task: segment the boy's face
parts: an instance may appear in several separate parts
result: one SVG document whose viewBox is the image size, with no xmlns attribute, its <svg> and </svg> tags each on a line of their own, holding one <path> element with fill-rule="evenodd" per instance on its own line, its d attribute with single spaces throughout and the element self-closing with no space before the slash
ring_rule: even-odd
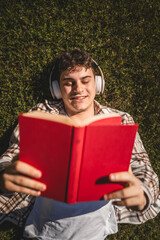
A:
<svg viewBox="0 0 160 240">
<path fill-rule="evenodd" d="M 79 113 L 89 111 L 93 111 L 94 107 L 95 89 L 95 80 L 94 76 L 93 71 L 91 68 L 87 69 L 85 67 L 77 66 L 74 70 L 70 70 L 68 69 L 63 72 L 62 73 L 60 77 L 60 86 L 62 97 L 66 111 L 69 116 L 72 116 Z"/>
</svg>

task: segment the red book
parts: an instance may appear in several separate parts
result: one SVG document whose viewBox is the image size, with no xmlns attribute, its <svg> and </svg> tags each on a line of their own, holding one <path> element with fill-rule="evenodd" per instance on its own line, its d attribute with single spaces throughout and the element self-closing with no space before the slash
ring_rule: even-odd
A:
<svg viewBox="0 0 160 240">
<path fill-rule="evenodd" d="M 30 164 L 40 170 L 41 170 L 42 174 L 40 181 L 47 185 L 47 190 L 42 192 L 42 196 L 69 203 L 73 203 L 81 201 L 87 201 L 100 200 L 104 194 L 123 188 L 123 183 L 110 183 L 107 176 L 111 173 L 123 171 L 128 171 L 129 166 L 136 133 L 138 126 L 137 124 L 129 125 L 121 125 L 121 116 L 114 114 L 104 114 L 95 116 L 85 121 L 83 125 L 79 126 L 69 118 L 65 116 L 41 112 L 39 110 L 19 115 L 20 137 L 20 160 Z"/>
</svg>

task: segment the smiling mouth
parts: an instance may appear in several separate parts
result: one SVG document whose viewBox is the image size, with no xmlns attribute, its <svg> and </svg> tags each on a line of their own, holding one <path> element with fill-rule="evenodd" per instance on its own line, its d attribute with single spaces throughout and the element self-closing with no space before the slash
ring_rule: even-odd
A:
<svg viewBox="0 0 160 240">
<path fill-rule="evenodd" d="M 81 100 L 82 100 L 86 98 L 88 96 L 74 96 L 70 98 L 72 99 L 70 100 L 76 100 L 74 101 L 78 100 L 76 101 Z"/>
<path fill-rule="evenodd" d="M 72 101 L 79 102 L 84 100 L 88 97 L 86 96 L 74 96 L 70 98 Z"/>
</svg>

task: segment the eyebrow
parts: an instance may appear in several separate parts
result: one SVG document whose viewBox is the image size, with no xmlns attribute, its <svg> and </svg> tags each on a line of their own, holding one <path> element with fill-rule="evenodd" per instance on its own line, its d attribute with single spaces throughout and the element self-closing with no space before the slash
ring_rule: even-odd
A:
<svg viewBox="0 0 160 240">
<path fill-rule="evenodd" d="M 74 80 L 74 78 L 66 77 L 65 79 L 65 76 L 62 80 L 62 81 L 73 80 Z M 89 77 L 90 78 L 92 77 L 89 75 L 87 75 L 85 76 L 79 79 L 81 79 L 82 80 Z"/>
</svg>

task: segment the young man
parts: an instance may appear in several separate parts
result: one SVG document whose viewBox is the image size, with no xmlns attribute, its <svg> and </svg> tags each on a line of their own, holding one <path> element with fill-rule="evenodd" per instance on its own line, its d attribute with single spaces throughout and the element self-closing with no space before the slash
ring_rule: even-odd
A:
<svg viewBox="0 0 160 240">
<path fill-rule="evenodd" d="M 124 189 L 115 192 L 104 196 L 105 201 L 101 201 L 86 203 L 79 203 L 71 205 L 40 197 L 35 199 L 36 196 L 40 196 L 41 192 L 46 190 L 46 186 L 38 181 L 41 176 L 41 172 L 29 165 L 18 160 L 19 146 L 18 148 L 19 131 L 17 126 L 14 132 L 9 149 L 2 155 L 1 160 L 0 189 L 2 193 L 0 200 L 1 213 L 0 218 L 1 222 L 5 220 L 11 221 L 16 224 L 23 225 L 29 213 L 30 213 L 26 223 L 24 235 L 30 237 L 36 237 L 40 239 L 104 239 L 107 235 L 117 231 L 116 224 L 114 218 L 113 206 L 118 223 L 125 223 L 140 224 L 156 216 L 159 212 L 160 200 L 158 185 L 158 179 L 151 166 L 146 152 L 138 134 L 137 134 L 135 142 L 129 171 L 116 173 L 109 176 L 111 181 L 126 182 Z M 95 73 L 97 67 L 93 59 L 85 52 L 78 49 L 62 54 L 58 59 L 54 67 L 50 83 L 51 92 L 53 82 L 57 79 L 61 99 L 39 104 L 31 110 L 45 111 L 54 114 L 64 114 L 78 122 L 82 122 L 89 117 L 99 114 L 109 114 L 114 112 L 119 113 L 122 117 L 122 124 L 129 124 L 134 122 L 129 114 L 121 112 L 117 110 L 102 106 L 94 100 L 96 93 Z M 114 200 L 112 205 L 110 199 L 121 199 L 118 201 Z M 36 178 L 37 180 L 30 179 L 32 177 Z"/>
</svg>

